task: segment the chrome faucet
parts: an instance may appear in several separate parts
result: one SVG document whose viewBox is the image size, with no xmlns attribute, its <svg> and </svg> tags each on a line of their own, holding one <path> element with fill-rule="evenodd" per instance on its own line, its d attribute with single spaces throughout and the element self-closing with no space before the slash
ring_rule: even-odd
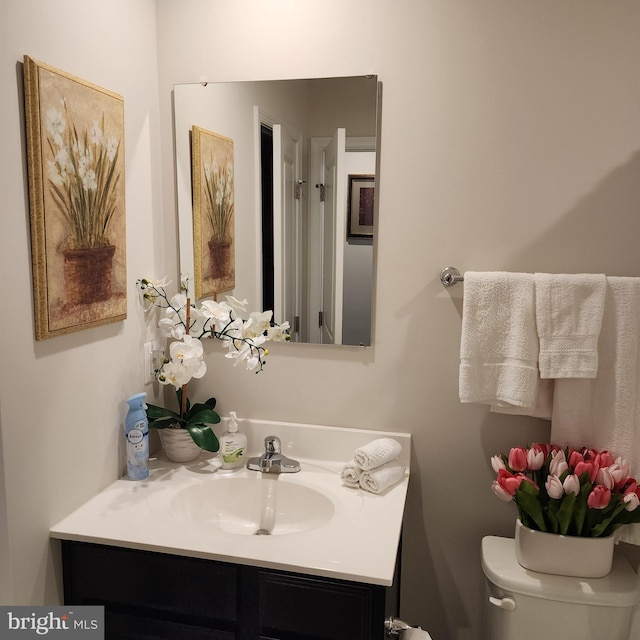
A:
<svg viewBox="0 0 640 640">
<path fill-rule="evenodd" d="M 267 436 L 265 439 L 265 453 L 258 457 L 249 458 L 246 465 L 248 469 L 265 473 L 272 473 L 276 474 L 283 473 L 294 473 L 300 471 L 301 467 L 299 462 L 291 459 L 285 456 L 281 453 L 281 440 L 276 436 Z"/>
</svg>

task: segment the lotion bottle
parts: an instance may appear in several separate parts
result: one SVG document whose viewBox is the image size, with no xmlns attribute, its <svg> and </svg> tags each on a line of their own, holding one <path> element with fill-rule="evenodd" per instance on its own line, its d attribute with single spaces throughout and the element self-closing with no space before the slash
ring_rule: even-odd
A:
<svg viewBox="0 0 640 640">
<path fill-rule="evenodd" d="M 227 428 L 220 439 L 220 453 L 222 461 L 221 468 L 227 470 L 236 469 L 242 467 L 244 462 L 247 444 L 247 439 L 245 434 L 238 432 L 237 417 L 236 412 L 229 412 L 229 420 Z"/>
<path fill-rule="evenodd" d="M 126 401 L 129 407 L 125 422 L 126 451 L 127 459 L 127 475 L 130 480 L 140 480 L 149 477 L 149 458 L 148 425 L 145 400 L 146 393 L 142 392 L 129 397 Z"/>
</svg>

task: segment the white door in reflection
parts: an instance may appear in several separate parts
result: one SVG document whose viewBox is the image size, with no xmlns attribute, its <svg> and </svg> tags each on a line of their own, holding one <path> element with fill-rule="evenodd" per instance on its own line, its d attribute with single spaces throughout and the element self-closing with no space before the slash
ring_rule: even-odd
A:
<svg viewBox="0 0 640 640">
<path fill-rule="evenodd" d="M 322 312 L 321 343 L 326 344 L 342 344 L 343 273 L 344 269 L 344 257 L 343 238 L 346 227 L 346 184 L 345 163 L 346 129 L 338 128 L 330 143 L 326 147 L 324 157 L 324 195 L 322 249 Z"/>
<path fill-rule="evenodd" d="M 301 135 L 290 128 L 277 124 L 273 124 L 273 182 L 274 188 L 273 199 L 274 283 L 274 319 L 279 324 L 285 321 L 289 321 L 291 341 L 300 341 L 299 320 L 301 314 L 302 284 L 301 246 L 302 242 L 300 189 L 301 182 Z"/>
</svg>

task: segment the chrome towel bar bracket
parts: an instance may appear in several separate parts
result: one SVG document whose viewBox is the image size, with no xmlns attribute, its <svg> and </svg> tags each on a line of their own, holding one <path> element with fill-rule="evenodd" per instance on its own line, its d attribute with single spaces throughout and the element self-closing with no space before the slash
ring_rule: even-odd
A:
<svg viewBox="0 0 640 640">
<path fill-rule="evenodd" d="M 450 287 L 454 285 L 459 282 L 464 282 L 464 277 L 460 273 L 458 269 L 454 267 L 446 267 L 442 269 L 440 275 L 440 279 L 444 287 Z"/>
</svg>

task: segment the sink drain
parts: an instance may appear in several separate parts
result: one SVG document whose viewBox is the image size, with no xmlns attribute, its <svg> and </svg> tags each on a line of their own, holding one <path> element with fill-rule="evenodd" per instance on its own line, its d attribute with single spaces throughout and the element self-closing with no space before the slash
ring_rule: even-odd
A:
<svg viewBox="0 0 640 640">
<path fill-rule="evenodd" d="M 271 535 L 271 532 L 267 529 L 263 528 L 259 528 L 255 533 L 255 535 Z"/>
</svg>

